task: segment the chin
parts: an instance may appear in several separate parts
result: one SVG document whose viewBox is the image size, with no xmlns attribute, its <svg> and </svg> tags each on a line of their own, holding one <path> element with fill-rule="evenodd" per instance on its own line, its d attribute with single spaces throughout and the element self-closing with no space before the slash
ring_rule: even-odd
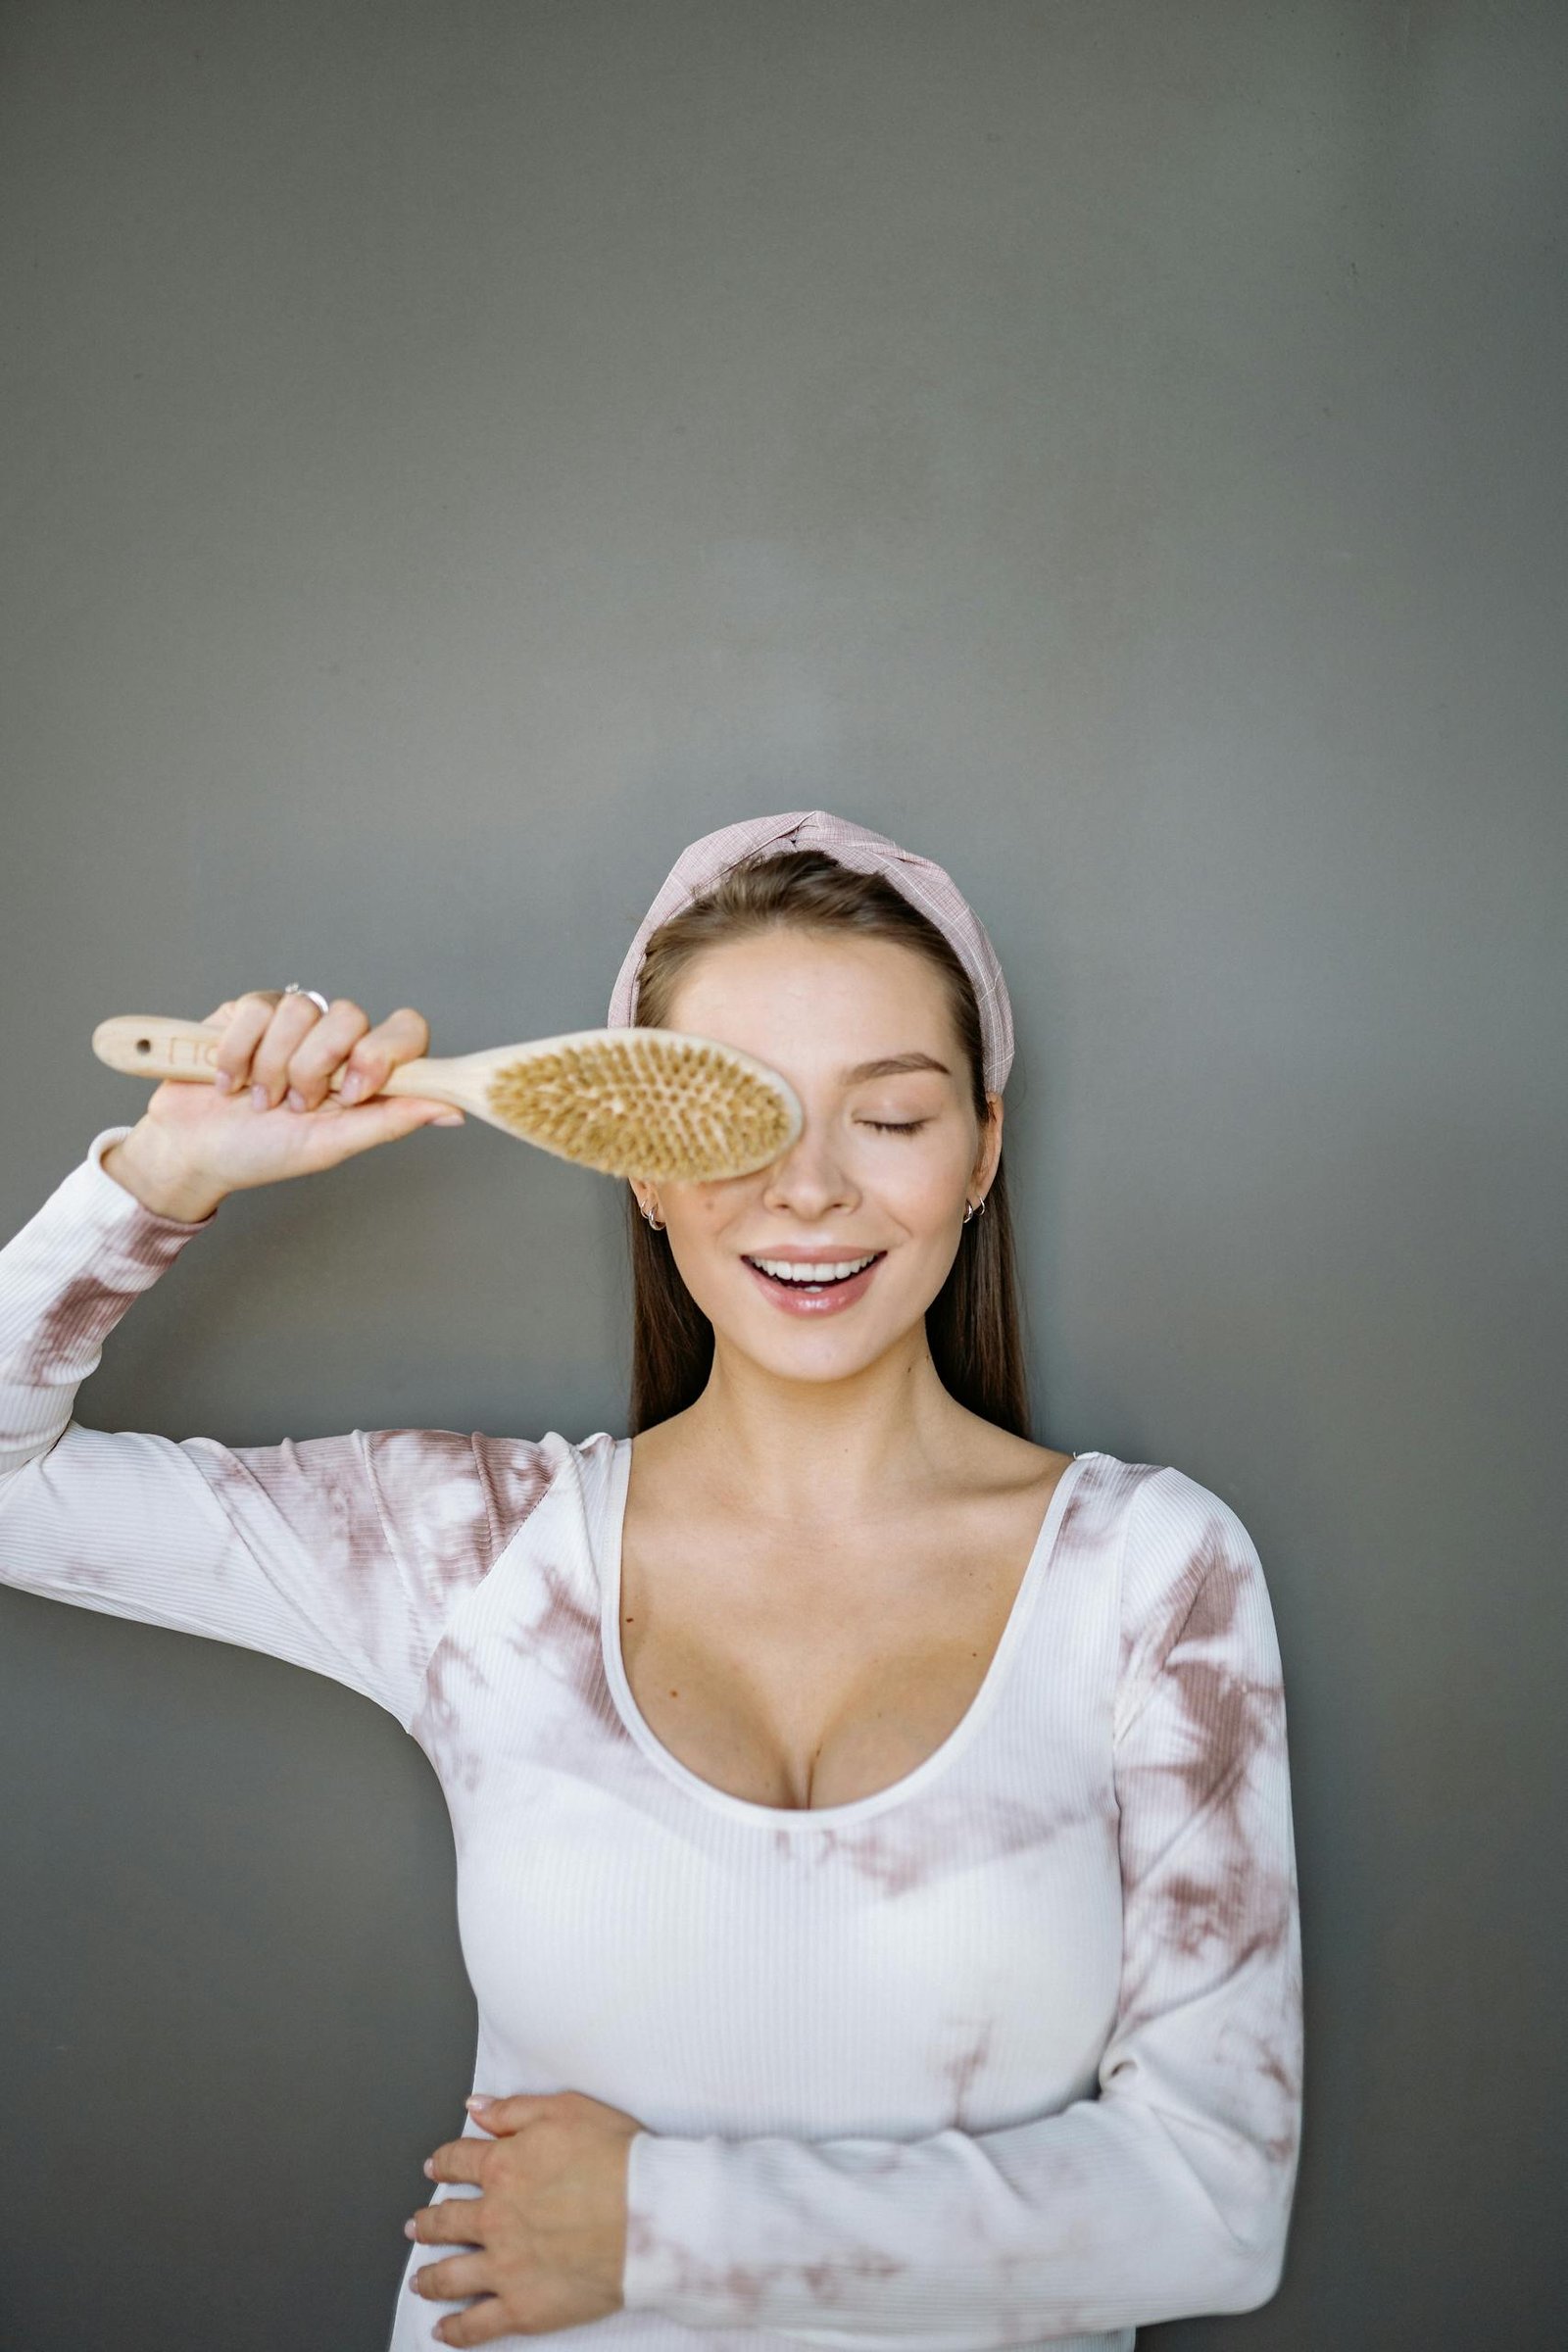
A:
<svg viewBox="0 0 1568 2352">
<path fill-rule="evenodd" d="M 753 1313 L 714 1323 L 715 1337 L 720 1337 L 726 1348 L 779 1379 L 826 1385 L 860 1374 L 908 1338 L 911 1329 L 918 1331 L 919 1319 L 907 1325 L 880 1317 L 874 1326 L 863 1321 L 854 1330 L 851 1318 L 795 1323 L 764 1310 L 760 1318 Z"/>
<path fill-rule="evenodd" d="M 878 1346 L 850 1348 L 832 1345 L 783 1347 L 751 1345 L 738 1338 L 730 1339 L 730 1348 L 775 1378 L 807 1384 L 828 1385 L 855 1377 L 875 1362 L 887 1349 Z"/>
</svg>

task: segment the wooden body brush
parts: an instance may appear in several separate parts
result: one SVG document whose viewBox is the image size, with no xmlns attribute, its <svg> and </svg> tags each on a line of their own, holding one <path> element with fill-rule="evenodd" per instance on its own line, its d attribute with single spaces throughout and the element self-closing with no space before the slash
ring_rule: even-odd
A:
<svg viewBox="0 0 1568 2352">
<path fill-rule="evenodd" d="M 672 1030 L 635 1027 L 585 1031 L 451 1057 L 419 1057 L 394 1068 L 379 1092 L 442 1101 L 548 1152 L 611 1175 L 678 1182 L 708 1181 L 748 1173 L 767 1164 L 796 1140 L 803 1117 L 798 1098 L 785 1080 L 757 1059 L 722 1044 Z M 114 1016 L 96 1026 L 92 1051 L 110 1067 L 132 1076 L 213 1083 L 220 1035 L 203 1023 L 165 1017 Z M 337 1093 L 342 1072 L 334 1072 L 329 1091 Z"/>
</svg>

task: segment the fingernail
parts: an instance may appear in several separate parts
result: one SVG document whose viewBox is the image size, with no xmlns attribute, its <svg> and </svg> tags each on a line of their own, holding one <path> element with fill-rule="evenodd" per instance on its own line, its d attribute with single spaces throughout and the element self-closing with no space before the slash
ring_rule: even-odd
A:
<svg viewBox="0 0 1568 2352">
<path fill-rule="evenodd" d="M 286 1100 L 288 1106 L 297 1111 L 302 1111 L 306 1108 L 305 1100 L 299 1089 L 291 1087 L 287 1093 Z"/>
<path fill-rule="evenodd" d="M 220 1094 L 227 1094 L 232 1090 L 233 1080 L 229 1072 L 220 1070 L 215 1073 L 214 1082 L 215 1091 Z"/>
<path fill-rule="evenodd" d="M 351 1102 L 358 1100 L 364 1088 L 363 1074 L 356 1070 L 350 1072 L 343 1082 L 340 1092 L 340 1099 Z"/>
<path fill-rule="evenodd" d="M 409 2238 L 414 2240 L 416 2236 L 416 2229 L 415 2220 L 411 2219 L 404 2224 L 404 2234 Z"/>
<path fill-rule="evenodd" d="M 427 2177 L 434 2179 L 433 2161 L 427 2158 L 424 2162 L 421 2169 Z"/>
<path fill-rule="evenodd" d="M 259 1082 L 251 1088 L 251 1100 L 254 1107 L 261 1111 L 270 1108 L 270 1097 L 268 1088 Z"/>
<path fill-rule="evenodd" d="M 463 1114 L 455 1110 L 447 1110 L 437 1115 L 428 1123 L 448 1127 L 460 1125 L 465 1123 Z"/>
<path fill-rule="evenodd" d="M 482 2094 L 473 2094 L 465 2099 L 465 2105 L 471 2112 L 487 2106 L 490 2102 L 489 2098 Z"/>
</svg>

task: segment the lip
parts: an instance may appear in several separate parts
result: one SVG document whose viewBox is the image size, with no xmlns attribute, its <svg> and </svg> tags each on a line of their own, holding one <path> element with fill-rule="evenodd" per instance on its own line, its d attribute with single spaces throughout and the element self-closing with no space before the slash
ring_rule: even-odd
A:
<svg viewBox="0 0 1568 2352">
<path fill-rule="evenodd" d="M 886 1254 L 879 1254 L 860 1273 L 824 1291 L 812 1293 L 803 1288 L 795 1289 L 772 1280 L 743 1255 L 742 1262 L 752 1280 L 777 1310 L 788 1315 L 810 1318 L 842 1312 L 863 1298 Z M 770 1249 L 760 1253 L 787 1263 L 841 1262 L 826 1258 L 820 1250 L 809 1250 L 798 1249 Z M 850 1250 L 842 1254 L 853 1257 L 863 1252 Z"/>
<path fill-rule="evenodd" d="M 794 1264 L 842 1262 L 868 1255 L 886 1253 L 864 1244 L 834 1245 L 826 1242 L 812 1245 L 764 1244 L 741 1254 L 748 1258 L 767 1258 Z"/>
</svg>

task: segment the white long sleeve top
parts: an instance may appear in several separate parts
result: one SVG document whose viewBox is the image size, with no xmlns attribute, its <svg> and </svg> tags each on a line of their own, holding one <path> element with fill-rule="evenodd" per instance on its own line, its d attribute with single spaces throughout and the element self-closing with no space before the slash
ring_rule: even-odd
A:
<svg viewBox="0 0 1568 2352">
<path fill-rule="evenodd" d="M 792 2342 L 892 2352 L 1129 2352 L 1138 2323 L 1257 2306 L 1280 2282 L 1296 2179 L 1301 2111 L 1300 1948 L 1280 1653 L 1258 1552 L 1233 1509 L 1178 1469 L 1082 1452 L 1059 1478 L 999 1647 L 963 1720 L 913 1772 L 860 1800 L 800 1811 L 748 1802 L 698 1778 L 662 1745 L 638 1711 L 620 1657 L 618 1573 L 631 1443 L 391 1429 L 249 1447 L 81 1426 L 73 1405 L 116 1323 L 204 1227 L 151 1212 L 99 1164 L 123 1126 L 108 1127 L 0 1254 L 0 1578 L 81 1606 L 249 1646 L 334 1678 L 393 1713 L 439 1774 L 455 1828 L 461 1941 L 480 2016 L 473 2086 L 494 2094 L 580 2089 L 645 2124 L 630 2145 L 624 2308 L 585 2328 L 498 2341 L 763 2352 Z M 399 2292 L 389 2352 L 430 2352 L 445 2304 Z M 415 2245 L 407 2272 L 457 2249 Z"/>
</svg>

